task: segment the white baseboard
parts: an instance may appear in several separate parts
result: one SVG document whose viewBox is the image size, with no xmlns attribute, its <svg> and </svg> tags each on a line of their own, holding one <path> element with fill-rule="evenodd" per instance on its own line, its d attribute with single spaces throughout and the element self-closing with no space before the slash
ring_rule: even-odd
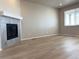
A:
<svg viewBox="0 0 79 59">
<path fill-rule="evenodd" d="M 51 35 L 46 35 L 37 37 L 25 38 L 20 40 L 29 40 L 37 38 L 47 37 L 51 36 L 55 36 L 59 34 L 53 34 Z"/>
<path fill-rule="evenodd" d="M 60 35 L 66 36 L 70 35 L 68 34 L 62 34 Z"/>
<path fill-rule="evenodd" d="M 60 34 L 64 36 L 69 36 L 74 37 L 72 36 L 79 37 L 79 35 L 75 35 L 65 34 Z"/>
</svg>

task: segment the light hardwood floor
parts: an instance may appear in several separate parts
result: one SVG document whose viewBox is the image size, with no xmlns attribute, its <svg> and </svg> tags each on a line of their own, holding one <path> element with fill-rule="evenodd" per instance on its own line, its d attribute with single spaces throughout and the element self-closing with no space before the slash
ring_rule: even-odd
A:
<svg viewBox="0 0 79 59">
<path fill-rule="evenodd" d="M 5 51 L 0 52 L 0 59 L 79 59 L 79 38 L 77 37 L 73 37 L 59 36 L 55 36 L 53 37 L 49 37 L 41 38 L 30 40 L 25 41 L 21 42 L 21 44 L 14 46 L 4 50 Z"/>
</svg>

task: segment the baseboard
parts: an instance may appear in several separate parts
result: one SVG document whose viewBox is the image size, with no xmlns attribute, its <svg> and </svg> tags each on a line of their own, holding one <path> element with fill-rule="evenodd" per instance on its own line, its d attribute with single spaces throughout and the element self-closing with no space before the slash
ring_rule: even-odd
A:
<svg viewBox="0 0 79 59">
<path fill-rule="evenodd" d="M 59 35 L 57 34 L 53 34 L 51 35 L 47 35 L 36 37 L 28 38 L 20 39 L 23 40 L 29 40 L 39 38 L 45 37 L 54 36 Z"/>
<path fill-rule="evenodd" d="M 60 34 L 63 36 L 68 36 L 70 34 Z"/>
<path fill-rule="evenodd" d="M 75 37 L 79 37 L 79 35 L 75 35 L 65 34 L 60 34 L 63 36 L 68 36 Z"/>
</svg>

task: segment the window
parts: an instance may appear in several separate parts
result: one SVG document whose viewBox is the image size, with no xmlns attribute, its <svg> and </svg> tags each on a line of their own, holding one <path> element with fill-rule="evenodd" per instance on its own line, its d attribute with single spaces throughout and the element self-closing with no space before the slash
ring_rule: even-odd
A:
<svg viewBox="0 0 79 59">
<path fill-rule="evenodd" d="M 79 8 L 70 10 L 64 12 L 64 25 L 67 26 L 74 26 L 79 25 Z"/>
</svg>

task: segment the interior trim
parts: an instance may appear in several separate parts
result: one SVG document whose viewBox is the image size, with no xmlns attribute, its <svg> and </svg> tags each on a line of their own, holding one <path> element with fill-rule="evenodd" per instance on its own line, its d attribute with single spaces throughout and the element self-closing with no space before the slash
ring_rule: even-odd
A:
<svg viewBox="0 0 79 59">
<path fill-rule="evenodd" d="M 29 40 L 39 38 L 46 37 L 53 36 L 57 36 L 59 34 L 53 34 L 51 35 L 46 35 L 37 37 L 27 38 L 21 39 L 22 41 L 25 40 Z"/>
</svg>

